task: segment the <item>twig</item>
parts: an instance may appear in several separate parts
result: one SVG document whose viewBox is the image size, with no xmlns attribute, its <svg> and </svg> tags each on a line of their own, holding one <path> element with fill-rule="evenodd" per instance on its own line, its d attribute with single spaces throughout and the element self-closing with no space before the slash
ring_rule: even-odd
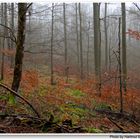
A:
<svg viewBox="0 0 140 140">
<path fill-rule="evenodd" d="M 118 124 L 110 118 L 108 116 L 107 118 L 114 124 L 122 131 L 124 131 L 124 128 L 120 125 Z"/>
<path fill-rule="evenodd" d="M 140 12 L 140 7 L 136 4 L 138 3 L 134 3 L 133 1 L 133 3 L 137 8 Z"/>
<path fill-rule="evenodd" d="M 34 3 L 31 3 L 27 6 L 26 10 L 30 9 L 28 8 Z"/>
<path fill-rule="evenodd" d="M 28 101 L 23 97 L 16 92 L 5 85 L 1 83 L 0 82 L 0 86 L 4 88 L 9 91 L 11 91 L 9 92 L 18 97 L 28 104 L 32 109 L 37 116 L 39 119 L 40 117 L 40 116 L 38 112 L 36 110 L 29 102 L 30 101 Z"/>
<path fill-rule="evenodd" d="M 41 54 L 48 53 L 50 54 L 50 51 L 45 51 L 35 52 L 27 50 L 24 50 L 24 52 L 34 54 L 39 54 L 43 53 Z M 62 55 L 64 54 L 58 53 L 54 53 L 54 55 L 64 56 Z"/>
<path fill-rule="evenodd" d="M 8 36 L 4 36 L 0 35 L 0 37 L 12 39 L 11 40 L 16 44 L 16 42 L 13 38 Z"/>
<path fill-rule="evenodd" d="M 140 127 L 140 126 L 134 119 L 130 120 L 136 125 L 139 127 Z"/>
<path fill-rule="evenodd" d="M 0 26 L 4 26 L 3 27 L 8 29 L 11 33 L 14 39 L 13 39 L 16 44 L 16 41 L 17 43 L 16 38 L 13 31 L 10 27 L 6 26 L 7 25 L 0 24 Z"/>
</svg>

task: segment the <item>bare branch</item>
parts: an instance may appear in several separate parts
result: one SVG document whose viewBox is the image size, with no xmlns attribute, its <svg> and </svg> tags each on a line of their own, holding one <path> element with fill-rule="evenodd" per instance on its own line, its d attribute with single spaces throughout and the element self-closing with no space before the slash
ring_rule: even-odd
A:
<svg viewBox="0 0 140 140">
<path fill-rule="evenodd" d="M 0 35 L 0 37 L 12 39 L 11 40 L 16 44 L 16 41 L 12 38 L 10 36 L 6 36 Z"/>
<path fill-rule="evenodd" d="M 26 10 L 30 9 L 28 8 L 34 3 L 31 3 L 27 6 Z"/>
<path fill-rule="evenodd" d="M 35 109 L 29 102 L 30 101 L 28 101 L 23 97 L 16 92 L 5 85 L 1 83 L 0 82 L 0 86 L 4 88 L 9 91 L 11 92 L 9 93 L 11 93 L 15 96 L 16 96 L 21 99 L 29 105 L 37 116 L 40 118 L 40 115 L 39 114 Z"/>
<path fill-rule="evenodd" d="M 50 55 L 50 51 L 45 52 L 47 51 L 34 52 L 27 50 L 26 50 L 23 52 L 34 54 L 49 53 Z M 62 55 L 64 54 L 58 53 L 54 53 L 54 55 L 64 56 Z"/>
<path fill-rule="evenodd" d="M 138 3 L 133 3 L 138 10 L 140 11 L 140 7 L 136 4 Z"/>
<path fill-rule="evenodd" d="M 10 27 L 9 27 L 0 23 L 0 26 L 4 26 L 3 27 L 8 29 L 14 39 L 11 40 L 15 42 L 16 44 L 17 42 L 16 38 L 13 31 Z"/>
</svg>

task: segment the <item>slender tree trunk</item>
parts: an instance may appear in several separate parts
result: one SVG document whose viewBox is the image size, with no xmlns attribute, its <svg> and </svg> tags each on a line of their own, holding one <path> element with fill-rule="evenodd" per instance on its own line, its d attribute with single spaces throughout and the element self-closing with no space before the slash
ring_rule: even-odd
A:
<svg viewBox="0 0 140 140">
<path fill-rule="evenodd" d="M 55 84 L 54 83 L 54 77 L 53 72 L 54 74 L 53 67 L 53 35 L 54 21 L 54 3 L 52 3 L 52 21 L 51 25 L 52 23 L 51 28 L 51 85 Z"/>
<path fill-rule="evenodd" d="M 120 86 L 120 112 L 123 113 L 123 102 L 122 89 L 122 76 L 121 63 L 121 50 L 120 43 L 121 45 L 120 38 L 120 30 L 121 18 L 119 18 L 119 23 L 118 36 L 119 41 L 118 44 L 118 50 L 119 58 L 118 56 L 119 60 L 118 59 L 119 67 L 119 78 L 120 84 L 119 82 Z"/>
<path fill-rule="evenodd" d="M 11 28 L 14 34 L 14 3 L 11 3 Z M 13 68 L 14 64 L 14 56 L 12 54 L 11 59 L 11 68 Z M 14 48 L 14 43 L 11 39 L 11 50 L 15 49 Z M 9 36 L 12 38 L 12 35 Z"/>
<path fill-rule="evenodd" d="M 67 58 L 68 60 L 67 55 L 67 35 L 66 22 L 66 17 L 65 13 L 66 7 L 65 3 L 63 3 L 63 12 L 64 26 L 64 39 L 65 53 L 65 60 L 64 58 L 65 62 L 65 70 L 66 84 L 68 81 L 68 71 L 69 69 L 68 64 L 67 60 L 68 62 Z"/>
<path fill-rule="evenodd" d="M 88 43 L 87 48 L 87 79 L 89 76 L 89 34 L 88 32 L 87 39 Z"/>
<path fill-rule="evenodd" d="M 127 85 L 126 87 L 127 83 L 127 67 L 126 52 L 126 16 L 125 7 L 125 3 L 121 3 L 122 13 L 122 67 L 123 81 L 123 87 L 125 94 L 127 90 Z"/>
<path fill-rule="evenodd" d="M 106 71 L 108 68 L 108 40 L 107 27 L 107 19 L 106 21 L 107 14 L 107 3 L 105 3 L 105 10 L 104 23 L 105 39 L 105 65 Z"/>
<path fill-rule="evenodd" d="M 4 19 L 5 17 L 4 23 L 5 21 L 4 25 L 7 27 L 8 25 L 8 21 L 7 10 L 8 4 L 6 3 L 4 3 Z M 9 38 L 5 38 L 5 48 L 9 50 L 10 52 L 10 39 Z M 4 29 L 5 31 L 4 32 L 5 36 L 9 36 L 9 33 L 7 28 L 6 28 Z M 7 56 L 8 61 L 10 61 L 10 56 Z"/>
<path fill-rule="evenodd" d="M 2 54 L 2 56 L 1 60 L 2 58 L 1 63 L 1 80 L 5 79 L 4 78 L 4 58 L 5 56 L 3 51 Z M 1 3 L 1 15 L 2 13 L 1 19 L 1 23 L 4 24 L 4 3 Z M 2 50 L 4 51 L 5 38 L 4 36 L 2 39 L 1 37 Z M 3 27 L 2 27 L 4 34 L 5 37 L 5 28 Z"/>
<path fill-rule="evenodd" d="M 99 3 L 98 6 L 98 11 L 99 25 L 99 52 L 98 50 L 99 56 L 99 96 L 101 96 L 101 35 L 100 22 L 100 7 L 101 3 Z"/>
<path fill-rule="evenodd" d="M 109 58 L 109 72 L 111 72 L 111 37 L 110 35 L 109 40 L 108 48 Z"/>
<path fill-rule="evenodd" d="M 2 49 L 3 51 L 2 56 L 1 71 L 1 80 L 5 79 L 4 78 L 4 70 L 5 58 L 4 49 L 9 45 L 7 44 L 9 40 L 10 39 L 6 39 L 6 36 L 8 36 L 8 32 L 7 28 L 4 27 L 4 35 L 2 43 Z M 2 6 L 2 24 L 6 26 L 7 26 L 7 3 L 3 3 Z"/>
<path fill-rule="evenodd" d="M 14 75 L 13 77 L 12 88 L 14 91 L 18 91 L 18 87 L 19 89 L 22 73 L 22 68 L 23 60 L 24 52 L 24 48 L 25 32 L 26 19 L 27 3 L 18 3 L 18 25 L 17 40 L 16 52 L 15 59 Z"/>
<path fill-rule="evenodd" d="M 81 81 L 84 77 L 83 72 L 83 52 L 82 39 L 82 20 L 81 9 L 81 5 L 79 2 L 79 14 L 80 28 L 80 75 Z"/>
<path fill-rule="evenodd" d="M 7 26 L 8 26 L 8 24 L 7 19 L 8 21 L 7 16 L 7 3 L 4 3 L 4 25 Z M 6 28 L 4 28 L 4 32 L 5 36 L 8 36 L 8 29 Z M 9 49 L 8 42 L 9 41 L 6 41 L 10 39 L 6 39 L 5 40 L 5 41 L 7 44 L 6 48 L 8 46 Z"/>
<path fill-rule="evenodd" d="M 76 13 L 76 39 L 77 53 L 77 60 L 78 72 L 80 71 L 79 64 L 79 60 L 80 62 L 79 57 L 79 40 L 78 27 L 78 10 L 77 3 L 75 3 Z"/>
<path fill-rule="evenodd" d="M 100 67 L 101 69 L 100 64 L 101 64 L 100 61 L 101 60 L 100 57 L 101 57 L 100 52 L 101 48 L 100 47 L 100 36 L 101 38 L 100 33 L 100 28 L 99 13 L 99 4 L 97 3 L 93 3 L 94 15 L 94 53 L 95 69 L 95 75 L 96 85 L 95 87 L 98 95 L 101 96 L 101 78 Z"/>
</svg>

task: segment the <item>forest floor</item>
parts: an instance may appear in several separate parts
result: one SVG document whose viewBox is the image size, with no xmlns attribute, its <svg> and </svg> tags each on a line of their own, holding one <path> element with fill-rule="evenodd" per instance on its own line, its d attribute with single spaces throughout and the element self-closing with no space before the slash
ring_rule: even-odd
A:
<svg viewBox="0 0 140 140">
<path fill-rule="evenodd" d="M 122 115 L 119 111 L 120 105 L 120 99 L 119 90 L 118 86 L 110 83 L 102 86 L 102 97 L 97 96 L 95 91 L 94 84 L 94 80 L 92 79 L 85 80 L 81 82 L 74 77 L 69 78 L 69 84 L 65 83 L 64 77 L 60 76 L 55 76 L 56 85 L 50 85 L 50 77 L 44 75 L 32 70 L 28 70 L 23 73 L 21 85 L 20 94 L 21 95 L 30 102 L 39 113 L 41 117 L 40 119 L 37 118 L 28 105 L 18 98 L 17 101 L 14 105 L 9 99 L 10 94 L 4 94 L 8 92 L 2 88 L 0 88 L 1 92 L 0 99 L 1 104 L 0 111 L 0 132 L 3 133 L 139 133 L 140 131 L 140 89 L 132 88 L 128 88 L 126 95 L 123 95 L 124 112 Z M 4 81 L 1 81 L 10 87 L 12 79 L 12 74 L 11 70 L 6 70 L 6 77 Z"/>
</svg>

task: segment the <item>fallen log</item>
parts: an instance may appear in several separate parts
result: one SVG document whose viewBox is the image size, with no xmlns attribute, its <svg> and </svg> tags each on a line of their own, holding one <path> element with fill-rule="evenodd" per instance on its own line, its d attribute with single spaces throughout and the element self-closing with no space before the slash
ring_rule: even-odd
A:
<svg viewBox="0 0 140 140">
<path fill-rule="evenodd" d="M 37 116 L 39 119 L 40 117 L 40 115 L 39 114 L 29 101 L 23 97 L 13 90 L 5 85 L 1 83 L 0 82 L 0 86 L 7 90 L 12 94 L 17 97 L 21 99 L 27 104 L 28 104 L 33 111 Z"/>
<path fill-rule="evenodd" d="M 135 119 L 135 116 L 126 112 L 124 112 L 122 113 L 109 110 L 101 109 L 95 109 L 95 111 L 99 113 L 104 114 L 111 116 L 113 116 L 119 119 L 120 118 L 126 119 L 130 121 Z"/>
</svg>

